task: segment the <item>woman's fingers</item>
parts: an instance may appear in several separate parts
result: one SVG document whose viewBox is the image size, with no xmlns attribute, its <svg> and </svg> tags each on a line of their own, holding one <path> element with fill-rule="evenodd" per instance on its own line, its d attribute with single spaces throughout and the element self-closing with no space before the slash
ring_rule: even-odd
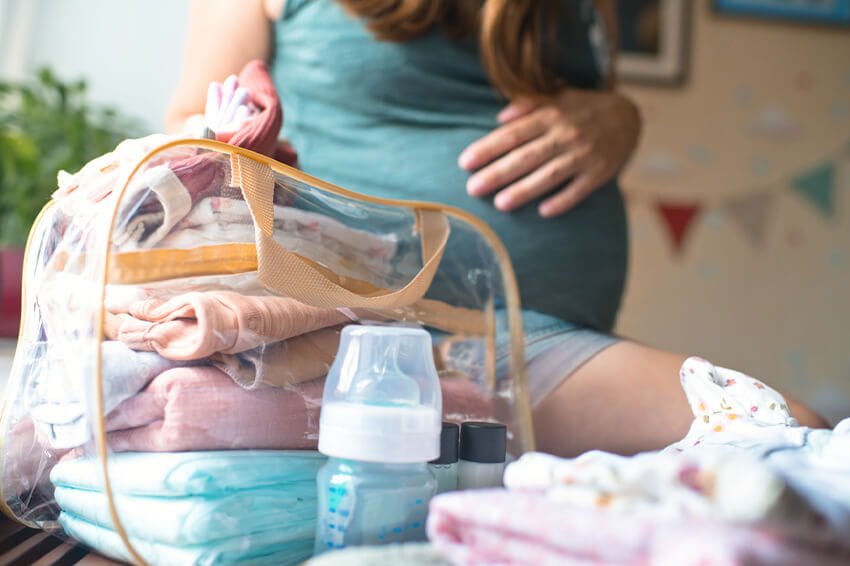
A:
<svg viewBox="0 0 850 566">
<path fill-rule="evenodd" d="M 467 181 L 467 192 L 475 197 L 497 193 L 493 204 L 501 211 L 512 211 L 550 193 L 537 209 L 542 217 L 557 216 L 569 210 L 603 184 L 621 169 L 633 151 L 640 131 L 640 120 L 635 106 L 627 99 L 614 93 L 596 92 L 568 89 L 559 96 L 545 103 L 531 99 L 517 99 L 503 109 L 497 117 L 503 125 L 468 146 L 459 156 L 459 164 L 466 169 L 478 169 Z"/>
<path fill-rule="evenodd" d="M 562 189 L 543 201 L 540 205 L 538 211 L 541 217 L 551 218 L 562 214 L 573 208 L 579 203 L 604 181 L 604 178 L 594 171 L 588 171 L 577 176 Z"/>
<path fill-rule="evenodd" d="M 543 102 L 538 99 L 526 98 L 521 98 L 511 102 L 497 114 L 497 120 L 502 124 L 509 122 L 525 115 L 529 113 L 540 106 Z"/>
<path fill-rule="evenodd" d="M 549 192 L 563 184 L 571 177 L 575 175 L 581 166 L 581 156 L 574 152 L 567 152 L 549 160 L 518 181 L 500 191 L 493 201 L 497 209 L 504 211 L 512 211 Z"/>
<path fill-rule="evenodd" d="M 546 132 L 548 128 L 545 122 L 536 111 L 531 114 L 524 116 L 498 128 L 471 144 L 461 152 L 458 161 L 461 168 L 468 170 L 477 169 L 530 140 L 539 136 Z"/>
<path fill-rule="evenodd" d="M 567 144 L 554 136 L 548 135 L 535 138 L 505 154 L 471 176 L 467 183 L 467 191 L 474 196 L 483 196 L 489 194 L 530 173 L 564 152 Z"/>
</svg>

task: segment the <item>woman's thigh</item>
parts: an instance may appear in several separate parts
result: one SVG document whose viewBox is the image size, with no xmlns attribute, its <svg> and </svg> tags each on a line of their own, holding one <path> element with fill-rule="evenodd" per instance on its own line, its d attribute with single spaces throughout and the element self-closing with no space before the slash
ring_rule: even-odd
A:
<svg viewBox="0 0 850 566">
<path fill-rule="evenodd" d="M 682 439 L 695 418 L 679 380 L 679 369 L 688 355 L 660 350 L 629 341 L 622 341 L 605 348 L 577 369 L 534 409 L 534 424 L 538 450 L 564 456 L 574 456 L 593 448 L 626 455 L 660 448 Z M 782 391 L 792 414 L 800 425 L 815 428 L 826 428 L 830 425 L 814 411 Z"/>
<path fill-rule="evenodd" d="M 694 418 L 679 380 L 679 368 L 688 355 L 662 351 L 625 340 L 607 347 L 578 368 L 534 409 L 534 423 L 538 450 L 564 456 L 574 456 L 593 448 L 627 455 L 657 449 L 683 438 Z"/>
</svg>

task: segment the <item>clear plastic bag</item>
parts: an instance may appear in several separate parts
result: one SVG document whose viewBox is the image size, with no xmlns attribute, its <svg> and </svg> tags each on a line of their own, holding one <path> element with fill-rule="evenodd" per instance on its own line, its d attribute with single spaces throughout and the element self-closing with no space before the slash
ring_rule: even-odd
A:
<svg viewBox="0 0 850 566">
<path fill-rule="evenodd" d="M 509 426 L 509 451 L 515 455 L 533 449 L 530 409 L 525 384 L 518 293 L 507 253 L 492 231 L 468 213 L 434 204 L 385 201 L 340 189 L 253 152 L 210 140 L 173 140 L 156 136 L 126 142 L 77 173 L 35 222 L 26 253 L 23 321 L 2 417 L 2 509 L 25 524 L 74 536 L 115 557 L 158 564 L 298 562 L 310 555 L 315 517 L 315 472 L 323 458 L 315 451 L 324 378 L 336 353 L 341 327 L 360 323 L 418 325 L 430 331 L 441 383 L 444 420 L 496 420 Z M 160 516 L 186 529 L 153 529 Z"/>
</svg>

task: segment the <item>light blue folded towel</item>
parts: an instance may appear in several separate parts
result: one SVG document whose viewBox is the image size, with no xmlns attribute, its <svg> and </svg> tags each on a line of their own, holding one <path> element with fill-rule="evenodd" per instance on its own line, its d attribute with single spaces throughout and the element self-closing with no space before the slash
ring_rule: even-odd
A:
<svg viewBox="0 0 850 566">
<path fill-rule="evenodd" d="M 209 496 L 224 492 L 314 480 L 319 469 L 326 460 L 325 456 L 313 451 L 236 450 L 228 451 L 176 452 L 172 453 L 132 452 L 111 455 L 108 459 L 109 473 L 113 492 L 128 495 L 178 496 L 197 495 Z M 58 463 L 51 472 L 51 481 L 57 486 L 96 491 L 103 490 L 101 463 L 97 458 L 81 458 Z"/>
<path fill-rule="evenodd" d="M 216 496 L 153 497 L 116 494 L 114 498 L 119 519 L 124 529 L 131 536 L 177 546 L 194 545 L 274 529 L 280 541 L 314 537 L 318 506 L 315 481 L 305 481 L 278 486 L 239 491 Z M 55 498 L 62 510 L 88 522 L 112 530 L 113 526 L 105 493 L 61 487 L 56 487 Z"/>
<path fill-rule="evenodd" d="M 311 556 L 313 548 L 313 536 L 303 539 L 281 541 L 278 531 L 272 530 L 219 540 L 210 544 L 183 546 L 174 546 L 130 536 L 130 541 L 134 548 L 148 563 L 160 566 L 209 566 L 238 564 L 242 566 L 275 565 L 297 565 Z M 111 557 L 127 561 L 133 560 L 119 535 L 115 531 L 95 525 L 63 511 L 58 520 L 69 535 Z M 150 517 L 151 522 L 161 517 Z"/>
</svg>

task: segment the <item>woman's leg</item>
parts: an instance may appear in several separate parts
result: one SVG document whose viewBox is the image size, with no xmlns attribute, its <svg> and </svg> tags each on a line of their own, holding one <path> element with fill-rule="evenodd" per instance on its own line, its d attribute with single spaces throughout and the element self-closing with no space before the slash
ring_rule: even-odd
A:
<svg viewBox="0 0 850 566">
<path fill-rule="evenodd" d="M 601 351 L 567 378 L 534 409 L 534 424 L 538 450 L 568 457 L 593 449 L 598 449 L 628 455 L 643 451 L 656 450 L 681 439 L 687 432 L 694 418 L 679 380 L 679 370 L 687 355 L 663 351 L 624 340 Z M 827 427 L 827 423 L 809 408 L 786 396 L 792 414 L 802 426 Z"/>
<path fill-rule="evenodd" d="M 534 424 L 538 450 L 562 456 L 574 456 L 591 449 L 598 449 L 621 454 L 632 454 L 642 451 L 658 449 L 684 437 L 694 417 L 679 381 L 678 370 L 687 356 L 653 349 L 631 342 L 625 341 L 614 344 L 598 353 L 566 379 L 534 409 Z"/>
<path fill-rule="evenodd" d="M 815 428 L 832 428 L 832 426 L 820 415 L 810 408 L 794 398 L 785 393 L 782 393 L 789 407 L 792 416 L 797 420 L 800 425 Z"/>
</svg>

